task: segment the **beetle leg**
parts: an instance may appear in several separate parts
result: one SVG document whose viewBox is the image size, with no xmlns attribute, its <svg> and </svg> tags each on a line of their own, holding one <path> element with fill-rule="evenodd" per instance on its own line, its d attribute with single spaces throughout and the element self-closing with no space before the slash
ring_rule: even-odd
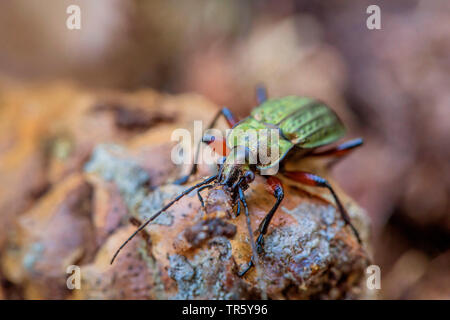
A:
<svg viewBox="0 0 450 320">
<path fill-rule="evenodd" d="M 209 125 L 206 130 L 211 129 L 215 126 L 218 120 L 221 115 L 225 118 L 227 122 L 230 127 L 234 126 L 238 121 L 228 108 L 224 107 L 215 115 L 215 116 Z M 189 173 L 173 182 L 175 184 L 181 185 L 186 183 L 191 175 L 195 174 L 196 173 L 198 168 L 198 164 L 197 164 L 199 156 L 200 150 L 200 146 L 203 141 L 200 141 L 198 146 L 197 149 L 194 160 L 194 163 Z"/>
<path fill-rule="evenodd" d="M 268 227 L 275 213 L 278 208 L 284 197 L 284 192 L 282 184 L 280 180 L 274 176 L 270 176 L 266 182 L 268 191 L 276 198 L 276 202 L 272 208 L 269 212 L 264 218 L 261 222 L 259 228 L 259 235 L 256 241 L 257 249 L 258 253 L 262 253 L 262 247 L 264 243 L 264 239 L 263 237 L 267 232 Z"/>
<path fill-rule="evenodd" d="M 229 151 L 226 140 L 225 138 L 218 138 L 214 136 L 208 136 L 203 138 L 202 142 L 206 143 L 213 151 L 223 157 L 226 157 Z"/>
<path fill-rule="evenodd" d="M 351 222 L 350 217 L 341 203 L 335 192 L 327 180 L 319 176 L 315 175 L 311 173 L 299 171 L 296 172 L 292 171 L 286 171 L 282 173 L 287 177 L 293 180 L 306 185 L 318 187 L 323 187 L 328 189 L 331 193 L 335 201 L 340 212 L 342 218 L 347 225 L 349 225 L 358 241 L 361 245 L 361 240 L 358 232 Z"/>
<path fill-rule="evenodd" d="M 260 84 L 256 86 L 256 98 L 258 105 L 259 105 L 266 101 L 268 97 L 267 90 L 267 89 L 264 85 Z"/>
<path fill-rule="evenodd" d="M 238 199 L 237 204 L 236 217 L 238 217 L 240 215 L 241 209 L 240 201 Z"/>
<path fill-rule="evenodd" d="M 248 207 L 245 196 L 241 187 L 239 185 L 238 189 L 239 197 L 239 201 L 242 202 L 242 203 L 246 217 L 246 221 L 249 235 L 249 239 L 252 249 L 252 256 L 250 261 L 247 266 L 243 271 L 238 274 L 241 278 L 254 264 L 259 265 L 259 261 L 256 246 L 253 237 L 253 233 L 251 227 L 251 223 L 249 214 Z"/>
<path fill-rule="evenodd" d="M 332 156 L 337 158 L 336 160 L 331 163 L 331 165 L 336 163 L 338 159 L 340 159 L 355 149 L 355 148 L 360 147 L 363 143 L 363 139 L 361 138 L 357 138 L 345 142 L 339 145 L 329 149 L 321 151 L 314 151 L 308 154 L 308 156 L 320 157 L 323 156 Z"/>
<path fill-rule="evenodd" d="M 264 236 L 267 232 L 268 227 L 275 213 L 278 208 L 284 197 L 284 192 L 281 181 L 277 177 L 272 176 L 267 179 L 267 183 L 268 191 L 277 199 L 275 204 L 269 212 L 264 218 L 261 222 L 258 228 L 259 233 L 258 237 L 256 241 L 256 248 L 257 254 L 262 253 L 262 248 L 264 241 Z M 245 269 L 238 275 L 242 277 L 245 273 L 249 271 L 253 265 L 253 255 L 252 258 Z"/>
<path fill-rule="evenodd" d="M 254 266 L 253 261 L 253 255 L 252 258 L 248 263 L 246 267 L 241 271 L 238 274 L 239 277 L 242 277 Z"/>
</svg>

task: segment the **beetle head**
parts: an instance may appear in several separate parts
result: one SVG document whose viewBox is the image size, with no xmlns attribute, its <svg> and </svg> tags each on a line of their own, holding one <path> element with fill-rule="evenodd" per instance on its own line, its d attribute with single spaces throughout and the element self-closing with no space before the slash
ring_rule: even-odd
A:
<svg viewBox="0 0 450 320">
<path fill-rule="evenodd" d="M 239 185 L 245 187 L 254 180 L 255 174 L 248 162 L 249 156 L 249 150 L 245 147 L 238 146 L 233 148 L 227 157 L 223 164 L 222 173 L 219 178 L 219 183 L 224 186 L 230 191 L 232 191 Z"/>
</svg>

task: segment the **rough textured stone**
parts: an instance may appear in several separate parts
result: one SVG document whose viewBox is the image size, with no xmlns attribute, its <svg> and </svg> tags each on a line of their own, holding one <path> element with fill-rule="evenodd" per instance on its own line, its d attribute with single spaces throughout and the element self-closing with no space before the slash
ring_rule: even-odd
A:
<svg viewBox="0 0 450 320">
<path fill-rule="evenodd" d="M 253 269 L 241 279 L 237 272 L 249 261 L 251 254 L 244 214 L 237 217 L 228 193 L 217 186 L 202 193 L 207 207 L 203 211 L 194 191 L 164 213 L 126 246 L 112 266 L 110 261 L 115 251 L 138 225 L 187 187 L 170 184 L 187 168 L 178 168 L 169 160 L 174 143 L 169 140 L 175 128 L 191 128 L 194 120 L 208 121 L 218 108 L 196 95 L 168 96 L 146 91 L 125 94 L 114 92 L 92 93 L 68 86 L 49 87 L 6 94 L 5 101 L 25 111 L 27 102 L 36 101 L 38 118 L 24 118 L 15 131 L 4 135 L 4 145 L 12 144 L 1 152 L 0 172 L 7 178 L 8 188 L 0 199 L 0 207 L 7 208 L 18 199 L 25 201 L 0 216 L 2 221 L 0 269 L 3 296 L 16 298 L 135 299 L 240 299 L 268 297 L 273 299 L 338 298 L 356 298 L 364 295 L 361 285 L 368 262 L 368 223 L 365 213 L 334 184 L 323 163 L 306 159 L 288 165 L 288 169 L 301 168 L 315 172 L 330 180 L 361 234 L 366 248 L 360 247 L 349 228 L 344 225 L 327 190 L 305 187 L 284 179 L 285 199 L 276 214 L 265 238 L 264 252 L 260 256 L 262 272 Z M 258 177 L 246 192 L 253 230 L 257 229 L 260 222 L 276 201 L 264 188 L 264 178 Z M 81 290 L 69 291 L 66 286 L 67 268 L 78 264 L 81 268 Z M 192 184 L 215 171 L 214 166 L 201 166 L 199 174 L 188 184 Z M 126 125 L 117 123 L 116 105 L 126 109 Z M 148 121 L 141 122 L 131 115 L 138 108 L 145 113 Z M 32 197 L 29 193 L 33 188 L 25 182 L 46 187 Z M 14 144 L 14 136 L 23 134 L 29 137 Z M 63 113 L 57 111 L 62 103 L 71 112 Z M 136 122 L 136 130 L 130 128 Z"/>
</svg>

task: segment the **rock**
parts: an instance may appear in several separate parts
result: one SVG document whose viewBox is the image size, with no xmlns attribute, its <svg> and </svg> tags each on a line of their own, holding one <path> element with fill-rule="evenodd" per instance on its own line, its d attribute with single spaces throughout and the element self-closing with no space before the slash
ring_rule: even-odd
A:
<svg viewBox="0 0 450 320">
<path fill-rule="evenodd" d="M 240 279 L 236 273 L 249 261 L 251 254 L 244 214 L 236 218 L 227 193 L 218 186 L 205 193 L 206 209 L 204 213 L 194 192 L 181 200 L 163 214 L 141 234 L 131 241 L 119 256 L 116 263 L 109 267 L 109 261 L 118 247 L 132 232 L 134 228 L 124 227 L 113 233 L 92 264 L 81 268 L 88 271 L 82 290 L 76 293 L 76 298 L 106 298 L 225 299 L 261 298 L 261 288 L 272 299 L 339 298 L 356 298 L 364 293 L 361 284 L 369 258 L 365 250 L 360 247 L 349 228 L 345 226 L 326 191 L 310 189 L 285 180 L 286 196 L 269 229 L 265 242 L 265 251 L 261 258 L 264 276 L 259 280 L 255 269 Z M 104 168 L 118 160 L 111 156 L 98 157 L 99 148 L 85 167 L 104 179 L 116 181 L 122 196 L 126 200 L 130 214 L 139 221 L 143 221 L 182 191 L 185 187 L 168 184 L 149 192 L 144 182 L 137 186 L 139 170 L 133 170 L 135 164 L 125 161 L 125 168 L 111 170 L 112 176 Z M 253 230 L 257 228 L 258 224 L 274 203 L 273 197 L 265 191 L 263 178 L 258 178 L 247 192 Z M 339 192 L 366 245 L 368 240 L 368 224 L 364 211 Z M 143 277 L 149 286 L 145 289 L 141 288 L 142 281 L 132 280 L 126 282 L 113 279 Z M 302 167 L 311 169 L 316 163 L 303 160 Z M 147 262 L 147 270 L 142 270 L 143 260 Z M 104 283 L 110 284 L 108 290 L 104 290 Z M 137 173 L 123 175 L 122 171 Z M 134 274 L 130 274 L 130 270 L 139 270 Z M 133 177 L 128 183 L 125 177 Z M 124 290 L 132 295 L 122 294 Z M 127 184 L 133 182 L 132 188 Z"/>
<path fill-rule="evenodd" d="M 170 159 L 173 143 L 170 139 L 173 129 L 191 127 L 194 120 L 208 121 L 218 108 L 196 95 L 167 96 L 151 91 L 141 91 L 127 94 L 118 92 L 88 92 L 76 87 L 49 87 L 21 91 L 20 108 L 34 97 L 43 109 L 59 94 L 54 110 L 63 103 L 70 106 L 68 114 L 47 111 L 35 119 L 28 119 L 13 136 L 33 124 L 41 129 L 32 131 L 27 139 L 1 144 L 12 146 L 0 152 L 2 159 L 18 157 L 13 169 L 1 161 L 0 171 L 9 174 L 9 191 L 0 197 L 0 203 L 4 209 L 13 200 L 27 202 L 14 207 L 13 212 L 0 217 L 4 223 L 3 253 L 0 258 L 0 273 L 22 298 L 71 299 L 242 299 L 267 297 L 272 299 L 341 298 L 356 298 L 364 296 L 363 281 L 366 267 L 369 263 L 368 221 L 365 212 L 343 193 L 330 177 L 323 163 L 306 159 L 290 166 L 314 171 L 330 180 L 347 209 L 365 244 L 363 249 L 341 219 L 327 190 L 309 188 L 283 179 L 286 191 L 285 199 L 276 214 L 265 238 L 264 252 L 260 256 L 262 274 L 254 268 L 242 278 L 237 273 L 249 261 L 251 254 L 244 214 L 237 218 L 228 193 L 217 186 L 202 193 L 207 207 L 202 210 L 195 191 L 183 198 L 159 217 L 124 248 L 112 266 L 110 261 L 115 251 L 137 226 L 187 187 L 169 183 L 187 169 L 176 167 Z M 246 192 L 254 231 L 276 200 L 265 190 L 263 177 L 258 177 Z M 67 268 L 73 264 L 81 267 L 81 289 L 71 291 L 66 287 Z M 38 197 L 27 196 L 29 187 L 22 179 L 27 176 L 38 184 L 47 185 Z M 205 164 L 189 184 L 193 184 L 216 169 Z M 40 159 L 39 175 L 30 175 L 33 159 Z M 50 154 L 42 143 L 52 136 Z M 57 128 L 64 128 L 64 134 L 59 134 Z M 48 130 L 44 130 L 46 123 L 52 123 Z M 125 114 L 125 121 L 116 119 Z M 8 297 L 9 288 L 2 293 Z"/>
<path fill-rule="evenodd" d="M 2 271 L 9 280 L 17 285 L 26 284 L 27 297 L 32 299 L 53 298 L 63 298 L 67 295 L 66 280 L 66 270 L 68 266 L 91 260 L 96 248 L 93 227 L 91 223 L 91 202 L 92 188 L 82 178 L 78 173 L 66 179 L 53 190 L 29 211 L 17 219 L 17 227 L 9 240 L 7 250 L 2 260 Z"/>
</svg>

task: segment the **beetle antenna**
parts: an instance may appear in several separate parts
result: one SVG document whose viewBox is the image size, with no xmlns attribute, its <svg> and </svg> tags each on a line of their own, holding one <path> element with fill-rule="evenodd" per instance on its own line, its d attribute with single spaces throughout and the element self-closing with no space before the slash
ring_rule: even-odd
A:
<svg viewBox="0 0 450 320">
<path fill-rule="evenodd" d="M 127 244 L 130 241 L 151 222 L 155 220 L 158 216 L 169 208 L 175 203 L 183 197 L 188 194 L 192 191 L 196 189 L 213 181 L 217 178 L 217 175 L 214 175 L 193 186 L 189 188 L 184 191 L 174 199 L 161 209 L 152 216 L 137 229 L 118 249 L 111 260 L 110 264 L 114 264 L 113 263 L 119 253 Z"/>
</svg>

